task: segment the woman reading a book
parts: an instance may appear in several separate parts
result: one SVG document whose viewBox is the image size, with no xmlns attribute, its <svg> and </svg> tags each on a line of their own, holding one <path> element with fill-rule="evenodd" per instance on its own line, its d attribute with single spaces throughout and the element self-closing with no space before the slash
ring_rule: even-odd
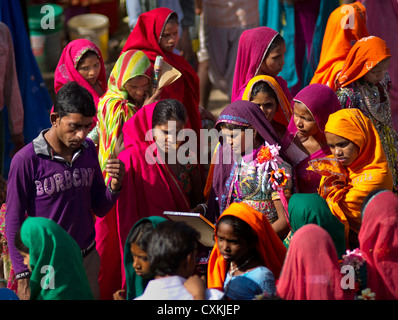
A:
<svg viewBox="0 0 398 320">
<path fill-rule="evenodd" d="M 163 216 L 164 211 L 176 211 L 183 212 L 194 211 L 198 212 L 204 199 L 200 171 L 195 157 L 181 140 L 187 119 L 186 110 L 180 102 L 174 99 L 166 99 L 144 106 L 131 118 L 123 125 L 123 136 L 125 148 L 120 154 L 118 158 L 124 162 L 126 167 L 126 174 L 116 207 L 117 226 L 119 241 L 118 245 L 121 256 L 123 252 L 123 248 L 130 230 L 136 222 L 145 217 L 152 216 Z"/>
</svg>

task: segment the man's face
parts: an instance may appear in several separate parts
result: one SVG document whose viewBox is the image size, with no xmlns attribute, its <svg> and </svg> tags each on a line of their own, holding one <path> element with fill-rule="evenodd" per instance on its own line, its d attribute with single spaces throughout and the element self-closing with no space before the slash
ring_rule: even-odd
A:
<svg viewBox="0 0 398 320">
<path fill-rule="evenodd" d="M 60 141 L 68 148 L 73 149 L 77 149 L 84 142 L 87 135 L 88 134 L 93 122 L 93 117 L 86 117 L 79 113 L 70 113 L 61 118 L 59 116 L 52 125 L 55 126 L 57 136 Z"/>
</svg>

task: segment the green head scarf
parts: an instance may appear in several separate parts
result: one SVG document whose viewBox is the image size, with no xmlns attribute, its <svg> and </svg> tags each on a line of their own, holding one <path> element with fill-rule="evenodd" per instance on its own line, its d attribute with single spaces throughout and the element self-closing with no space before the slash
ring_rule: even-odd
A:
<svg viewBox="0 0 398 320">
<path fill-rule="evenodd" d="M 130 231 L 125 244 L 124 253 L 124 264 L 126 280 L 127 294 L 126 300 L 130 300 L 143 294 L 146 286 L 150 279 L 145 279 L 137 275 L 133 267 L 133 258 L 131 252 L 131 246 L 129 240 L 135 228 L 140 224 L 144 222 L 151 222 L 154 228 L 161 223 L 168 220 L 164 218 L 159 216 L 151 216 L 140 220 L 136 223 Z"/>
<path fill-rule="evenodd" d="M 301 227 L 308 224 L 317 224 L 327 231 L 330 235 L 335 245 L 339 258 L 346 253 L 345 235 L 344 230 L 344 225 L 339 221 L 337 217 L 332 214 L 325 199 L 324 199 L 317 193 L 296 193 L 290 198 L 288 207 L 289 215 L 289 219 L 293 234 Z M 286 241 L 285 244 L 287 246 Z"/>
<path fill-rule="evenodd" d="M 64 229 L 51 219 L 39 217 L 28 217 L 21 226 L 21 239 L 24 245 L 29 249 L 31 274 L 30 282 L 31 300 L 92 300 L 93 296 L 83 264 L 83 259 L 80 248 L 76 242 Z"/>
</svg>

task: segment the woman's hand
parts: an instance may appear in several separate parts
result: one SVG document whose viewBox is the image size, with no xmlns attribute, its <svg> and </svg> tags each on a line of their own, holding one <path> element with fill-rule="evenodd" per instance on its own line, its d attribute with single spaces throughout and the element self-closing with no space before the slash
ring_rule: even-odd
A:
<svg viewBox="0 0 398 320">
<path fill-rule="evenodd" d="M 145 100 L 143 104 L 144 105 L 146 105 L 159 101 L 161 92 L 162 92 L 162 88 L 158 88 L 155 92 L 150 98 L 148 94 L 148 96 Z"/>
<path fill-rule="evenodd" d="M 120 290 L 116 291 L 113 295 L 113 299 L 116 300 L 126 300 L 126 295 L 125 297 L 126 291 L 124 290 Z"/>
</svg>

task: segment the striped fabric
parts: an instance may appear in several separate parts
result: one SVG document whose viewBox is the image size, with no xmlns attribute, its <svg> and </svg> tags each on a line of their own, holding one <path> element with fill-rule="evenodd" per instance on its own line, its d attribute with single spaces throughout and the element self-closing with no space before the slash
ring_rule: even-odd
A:
<svg viewBox="0 0 398 320">
<path fill-rule="evenodd" d="M 134 115 L 140 106 L 135 105 L 128 101 L 128 93 L 124 88 L 124 84 L 129 80 L 135 77 L 144 75 L 151 78 L 152 70 L 150 62 L 148 58 L 142 51 L 134 50 L 130 50 L 123 53 L 117 61 L 110 75 L 108 82 L 108 91 L 100 100 L 98 107 L 98 126 L 100 138 L 99 143 L 99 161 L 106 185 L 108 183 L 109 177 L 105 170 L 107 160 L 115 157 L 114 152 L 117 139 L 121 133 L 123 124 Z"/>
</svg>

